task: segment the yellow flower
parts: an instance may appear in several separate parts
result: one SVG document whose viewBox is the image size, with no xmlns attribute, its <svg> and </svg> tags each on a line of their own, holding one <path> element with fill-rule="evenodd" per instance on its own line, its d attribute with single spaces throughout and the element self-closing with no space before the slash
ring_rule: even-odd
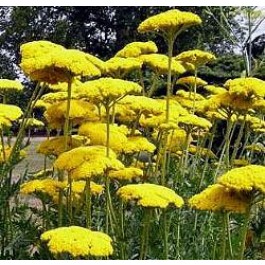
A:
<svg viewBox="0 0 265 265">
<path fill-rule="evenodd" d="M 172 204 L 177 207 L 181 207 L 184 203 L 183 199 L 179 196 L 172 190 L 166 187 L 158 185 L 146 183 L 144 184 L 130 184 L 122 187 L 118 190 L 117 194 L 125 201 L 136 201 L 138 205 L 145 207 L 152 207 L 165 208 Z"/>
<path fill-rule="evenodd" d="M 106 68 L 106 74 L 112 77 L 122 78 L 127 74 L 131 72 L 136 70 L 140 70 L 142 66 L 142 62 L 140 60 L 133 58 L 126 58 L 114 57 L 105 62 Z"/>
<path fill-rule="evenodd" d="M 147 41 L 149 42 L 133 42 L 128 44 L 121 50 L 116 53 L 115 57 L 130 58 L 134 57 L 138 57 L 141 55 L 146 54 L 155 53 L 159 50 L 158 49 L 155 43 L 151 41 Z"/>
<path fill-rule="evenodd" d="M 64 188 L 64 184 L 62 182 L 49 178 L 45 178 L 47 179 L 37 180 L 32 180 L 25 183 L 21 185 L 20 189 L 20 193 L 26 195 L 32 194 L 35 193 L 39 193 L 46 194 L 53 198 L 54 196 L 55 198 L 58 194 L 59 190 Z"/>
<path fill-rule="evenodd" d="M 49 89 L 53 91 L 58 91 L 56 92 L 60 91 L 67 92 L 68 88 L 68 83 L 66 82 L 59 82 L 56 84 L 48 84 Z M 72 92 L 78 91 L 80 86 L 82 83 L 79 78 L 73 78 L 71 85 L 71 88 Z"/>
<path fill-rule="evenodd" d="M 103 175 L 106 170 L 119 170 L 124 168 L 124 166 L 116 157 L 115 153 L 111 149 L 108 157 L 106 157 L 106 148 L 102 146 L 89 146 L 87 147 L 81 147 L 75 148 L 67 152 L 62 153 L 56 160 L 54 163 L 54 167 L 58 169 L 68 171 L 71 175 L 72 179 L 77 180 L 89 178 L 96 176 Z"/>
<path fill-rule="evenodd" d="M 163 54 L 149 54 L 145 55 L 141 55 L 139 58 L 143 63 L 149 67 L 155 72 L 159 75 L 162 75 L 167 74 L 168 70 L 168 56 Z M 171 69 L 173 74 L 176 75 L 182 74 L 186 72 L 186 69 L 180 62 L 173 60 L 171 65 Z"/>
<path fill-rule="evenodd" d="M 179 117 L 179 124 L 181 124 L 185 125 L 199 128 L 209 130 L 212 126 L 211 122 L 210 122 L 204 118 L 198 116 L 196 115 L 191 114 L 187 115 Z"/>
<path fill-rule="evenodd" d="M 7 119 L 11 121 L 14 121 L 21 117 L 23 113 L 22 111 L 18 106 L 6 104 L 1 104 L 0 102 L 0 117 L 3 118 Z"/>
<path fill-rule="evenodd" d="M 65 91 L 62 91 L 58 92 L 48 93 L 44 95 L 39 99 L 42 100 L 46 103 L 52 104 L 57 103 L 62 101 L 66 101 L 68 98 L 68 93 Z M 76 99 L 77 97 L 78 96 L 74 93 L 71 94 L 71 99 Z"/>
<path fill-rule="evenodd" d="M 199 16 L 190 12 L 184 12 L 177 9 L 172 9 L 150 17 L 145 20 L 140 24 L 138 28 L 138 32 L 142 33 L 149 32 L 160 32 L 165 33 L 169 32 L 175 34 L 179 33 L 180 29 L 181 31 L 191 26 L 201 24 L 202 22 Z"/>
<path fill-rule="evenodd" d="M 38 146 L 37 151 L 39 153 L 46 155 L 52 155 L 57 156 L 64 152 L 65 150 L 65 137 L 63 136 L 59 136 L 54 138 L 45 140 Z M 72 148 L 75 148 L 80 146 L 83 145 L 83 141 L 70 137 L 72 138 L 69 137 L 67 141 L 69 146 Z"/>
<path fill-rule="evenodd" d="M 127 96 L 120 100 L 117 105 L 124 105 L 125 109 L 127 109 L 129 111 L 133 111 L 135 115 L 142 113 L 146 115 L 151 114 L 157 115 L 155 114 L 160 114 L 163 112 L 163 108 L 161 104 L 156 99 L 150 98 L 144 96 L 140 96 L 128 95 Z"/>
<path fill-rule="evenodd" d="M 175 59 L 181 61 L 185 62 L 190 63 L 196 66 L 197 67 L 206 64 L 211 61 L 215 60 L 217 58 L 211 53 L 207 52 L 195 49 L 196 50 L 193 50 L 185 51 L 175 57 Z"/>
<path fill-rule="evenodd" d="M 189 148 L 189 152 L 192 154 L 197 154 L 201 156 L 202 157 L 207 157 L 212 159 L 216 159 L 217 158 L 215 154 L 210 150 L 209 149 L 198 146 L 196 146 L 190 145 Z"/>
<path fill-rule="evenodd" d="M 95 159 L 99 157 L 100 158 L 106 156 L 106 147 L 102 146 L 87 146 L 83 147 L 78 147 L 71 150 L 67 152 L 62 153 L 57 159 L 54 164 L 54 167 L 63 170 L 71 171 L 79 166 L 84 162 Z M 116 154 L 110 149 L 109 157 L 112 158 L 116 158 Z"/>
<path fill-rule="evenodd" d="M 265 97 L 265 82 L 262 80 L 255 78 L 250 77 L 246 78 L 237 78 L 232 80 L 228 80 L 224 85 L 228 90 L 231 95 L 239 96 L 244 98 L 261 97 Z"/>
<path fill-rule="evenodd" d="M 142 115 L 140 118 L 139 122 L 142 127 L 147 127 L 156 128 L 162 124 L 164 124 L 166 120 L 166 101 L 163 99 L 159 100 L 156 101 L 160 104 L 161 104 L 161 108 L 163 111 L 163 113 L 156 115 L 151 114 L 147 115 Z M 188 111 L 180 105 L 177 101 L 173 100 L 171 100 L 169 110 L 170 108 L 170 123 L 177 123 L 178 119 L 180 115 L 187 115 Z"/>
<path fill-rule="evenodd" d="M 192 100 L 192 103 L 195 96 L 195 101 L 205 100 L 205 98 L 203 96 L 198 93 L 195 94 L 194 92 L 189 92 L 182 90 L 178 90 L 176 93 L 177 98 L 190 99 Z"/>
<path fill-rule="evenodd" d="M 108 101 L 113 101 L 118 99 L 128 94 L 136 93 L 140 93 L 142 89 L 142 87 L 136 83 L 130 81 L 126 81 L 121 79 L 107 78 L 102 78 L 95 80 L 86 82 L 81 85 L 80 90 L 78 93 L 80 98 L 83 98 L 88 99 L 96 103 L 98 103 Z"/>
<path fill-rule="evenodd" d="M 52 104 L 45 102 L 41 99 L 40 99 L 38 100 L 37 101 L 35 105 L 34 106 L 34 110 L 36 108 L 45 110 L 49 108 Z"/>
<path fill-rule="evenodd" d="M 200 78 L 199 77 L 195 78 L 195 76 L 186 76 L 188 77 L 183 77 L 178 79 L 176 83 L 178 85 L 182 85 L 190 87 L 193 87 L 195 83 L 195 79 L 196 80 L 196 84 L 198 87 L 201 86 L 206 86 L 207 84 L 207 82 Z"/>
<path fill-rule="evenodd" d="M 4 92 L 15 91 L 21 91 L 23 89 L 23 85 L 19 82 L 21 81 L 14 80 L 2 79 L 0 79 L 0 91 L 6 93 Z"/>
<path fill-rule="evenodd" d="M 54 229 L 44 232 L 41 236 L 41 240 L 45 242 L 48 241 L 47 245 L 50 251 L 55 255 L 63 253 L 68 253 L 74 257 L 87 256 L 94 256 L 98 257 L 103 256 L 108 256 L 113 253 L 112 240 L 108 235 L 102 232 L 92 231 L 86 228 L 75 226 L 68 227 L 62 227 Z"/>
<path fill-rule="evenodd" d="M 72 192 L 75 194 L 73 195 L 79 194 L 77 195 L 82 195 L 82 192 L 83 194 L 85 189 L 86 183 L 87 182 L 82 180 L 80 181 L 73 181 L 72 184 Z M 95 183 L 96 182 L 91 181 L 90 183 L 91 193 L 94 195 L 100 195 L 104 190 L 103 186 Z M 64 183 L 66 186 L 68 182 L 64 182 Z"/>
<path fill-rule="evenodd" d="M 133 153 L 137 153 L 143 151 L 153 153 L 156 148 L 156 146 L 148 141 L 145 137 L 139 136 L 130 136 L 132 137 L 128 137 L 128 141 L 127 142 L 123 147 L 123 152 L 127 154 Z"/>
<path fill-rule="evenodd" d="M 90 56 L 85 53 L 78 50 L 65 49 L 63 46 L 52 43 L 48 41 L 34 41 L 23 44 L 20 49 L 21 53 L 22 59 L 20 66 L 26 75 L 30 76 L 31 79 L 52 84 L 60 82 L 69 82 L 73 77 L 78 76 L 87 76 L 91 77 L 96 76 L 100 76 L 101 72 L 99 68 L 91 60 Z"/>
<path fill-rule="evenodd" d="M 215 184 L 208 187 L 200 193 L 195 195 L 189 199 L 189 205 L 193 208 L 200 210 L 213 211 L 226 211 L 238 213 L 245 213 L 247 208 L 249 205 L 249 201 L 241 194 L 231 190 L 226 187 L 219 184 Z"/>
<path fill-rule="evenodd" d="M 130 180 L 140 178 L 144 177 L 143 176 L 143 171 L 141 169 L 133 167 L 129 167 L 120 170 L 114 171 L 110 171 L 109 174 L 110 179 L 125 180 Z"/>
<path fill-rule="evenodd" d="M 71 103 L 70 107 L 69 118 L 71 122 L 74 126 L 83 122 L 87 120 L 98 120 L 98 116 L 95 111 L 95 106 L 91 103 L 80 100 L 72 100 Z M 66 117 L 67 101 L 63 101 L 54 104 L 49 107 L 44 114 L 45 117 L 51 128 L 62 128 Z"/>
<path fill-rule="evenodd" d="M 257 165 L 248 165 L 248 166 L 236 168 L 229 171 L 223 175 L 218 179 L 218 183 L 219 183 L 229 188 L 233 189 L 237 191 L 247 191 L 258 190 L 262 192 L 263 193 L 265 193 L 265 179 L 264 175 L 265 170 L 265 166 Z"/>
<path fill-rule="evenodd" d="M 41 128 L 45 126 L 45 124 L 40 120 L 33 118 L 28 118 L 26 121 L 26 128 Z M 21 123 L 22 121 L 20 118 L 19 122 Z"/>
<path fill-rule="evenodd" d="M 79 127 L 78 134 L 87 136 L 90 140 L 91 145 L 99 145 L 106 146 L 107 136 L 107 124 L 105 123 L 84 123 Z M 127 127 L 123 125 L 122 126 L 118 126 L 115 124 L 110 124 L 110 135 L 109 144 L 110 148 L 116 152 L 120 152 L 126 144 L 127 143 L 127 139 L 126 135 L 128 131 Z"/>
<path fill-rule="evenodd" d="M 227 92 L 227 90 L 225 88 L 217 86 L 211 85 L 207 85 L 203 87 L 205 88 L 204 89 L 208 92 L 214 95 L 222 94 L 223 93 Z"/>
</svg>

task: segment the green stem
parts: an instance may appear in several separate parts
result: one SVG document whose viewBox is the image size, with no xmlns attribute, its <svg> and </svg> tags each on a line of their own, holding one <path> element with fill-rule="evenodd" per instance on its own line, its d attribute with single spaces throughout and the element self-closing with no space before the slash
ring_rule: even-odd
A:
<svg viewBox="0 0 265 265">
<path fill-rule="evenodd" d="M 91 228 L 91 220 L 92 222 L 91 213 L 91 182 L 90 178 L 88 178 L 86 179 L 85 194 L 86 211 L 86 226 L 87 228 Z"/>
<path fill-rule="evenodd" d="M 240 128 L 237 139 L 236 140 L 234 147 L 233 152 L 231 156 L 231 163 L 233 166 L 233 163 L 237 155 L 239 146 L 240 143 L 244 133 L 244 131 L 246 120 L 246 116 L 245 114 L 243 122 L 241 123 Z"/>
<path fill-rule="evenodd" d="M 225 143 L 224 145 L 219 159 L 217 168 L 215 173 L 214 182 L 216 182 L 217 177 L 219 173 L 219 172 L 225 153 L 227 154 L 227 151 L 229 154 L 230 140 L 230 136 L 233 125 L 233 123 L 230 118 L 231 117 L 228 117 L 227 126 L 227 128 L 225 136 Z M 229 157 L 225 159 L 229 160 Z"/>
<path fill-rule="evenodd" d="M 167 217 L 166 210 L 164 210 L 162 215 L 163 221 L 162 219 L 163 225 L 163 238 L 164 248 L 163 259 L 166 260 L 168 259 L 168 230 Z"/>
<path fill-rule="evenodd" d="M 195 68 L 195 78 L 194 89 L 193 93 L 194 91 L 193 99 L 193 101 L 192 114 L 196 113 L 195 112 L 195 104 L 196 100 L 197 88 L 197 68 Z"/>
<path fill-rule="evenodd" d="M 170 105 L 171 87 L 172 87 L 171 85 L 172 79 L 171 81 L 172 72 L 172 68 L 171 70 L 172 65 L 173 49 L 174 42 L 174 38 L 172 35 L 168 40 L 168 68 L 167 83 L 167 87 L 166 104 L 166 122 L 169 122 L 170 114 Z"/>
<path fill-rule="evenodd" d="M 250 206 L 247 210 L 246 215 L 245 213 L 245 218 L 241 232 L 241 236 L 240 234 L 241 239 L 240 241 L 241 243 L 239 253 L 238 259 L 241 260 L 245 259 L 244 258 L 244 256 L 246 241 L 247 235 L 249 222 L 250 218 Z"/>
<path fill-rule="evenodd" d="M 144 208 L 144 215 L 143 224 L 142 237 L 141 241 L 140 256 L 140 260 L 144 260 L 146 258 L 148 246 L 149 233 L 150 221 L 152 210 L 153 209 Z"/>
<path fill-rule="evenodd" d="M 221 243 L 221 251 L 220 260 L 225 260 L 226 258 L 226 215 L 225 213 L 221 213 L 222 217 L 222 226 Z"/>
<path fill-rule="evenodd" d="M 228 243 L 229 249 L 229 254 L 231 259 L 233 259 L 233 251 L 231 237 L 230 226 L 229 213 L 227 212 L 225 212 L 225 221 L 226 231 Z"/>
</svg>

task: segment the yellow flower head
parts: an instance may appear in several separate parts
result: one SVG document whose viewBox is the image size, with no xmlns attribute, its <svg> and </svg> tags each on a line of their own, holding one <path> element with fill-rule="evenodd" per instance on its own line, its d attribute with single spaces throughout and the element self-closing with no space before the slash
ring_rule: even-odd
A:
<svg viewBox="0 0 265 265">
<path fill-rule="evenodd" d="M 217 58 L 211 53 L 207 52 L 195 49 L 196 50 L 191 50 L 183 52 L 175 57 L 176 60 L 185 62 L 190 63 L 196 66 L 197 67 L 206 64 L 211 61 L 215 60 Z"/>
<path fill-rule="evenodd" d="M 198 101 L 206 99 L 201 95 L 198 93 L 195 94 L 194 92 L 189 92 L 182 90 L 178 90 L 176 93 L 177 98 L 190 99 L 193 101 L 193 100 L 195 96 L 195 101 Z"/>
<path fill-rule="evenodd" d="M 136 70 L 140 70 L 142 66 L 142 62 L 139 60 L 135 58 L 126 58 L 114 57 L 105 62 L 106 68 L 106 74 L 112 77 L 122 78 L 127 74 L 131 72 Z"/>
<path fill-rule="evenodd" d="M 87 147 L 81 147 L 75 148 L 67 152 L 62 153 L 57 159 L 54 164 L 54 167 L 61 170 L 65 170 L 70 172 L 72 179 L 77 180 L 89 178 L 96 176 L 101 175 L 107 170 L 119 170 L 124 168 L 124 165 L 117 159 L 115 154 L 111 149 L 109 153 L 109 157 L 106 157 L 106 148 L 102 146 L 89 146 Z"/>
<path fill-rule="evenodd" d="M 193 154 L 197 154 L 203 158 L 207 157 L 212 159 L 216 159 L 217 158 L 215 154 L 210 150 L 209 149 L 198 146 L 190 145 L 189 148 L 189 153 Z"/>
<path fill-rule="evenodd" d="M 21 53 L 22 59 L 20 66 L 26 75 L 30 76 L 31 79 L 52 84 L 60 82 L 69 82 L 73 77 L 78 76 L 87 76 L 91 77 L 96 76 L 100 76 L 101 72 L 99 68 L 93 63 L 89 55 L 85 53 L 78 50 L 65 49 L 63 46 L 52 43 L 48 41 L 35 41 L 23 44 L 20 49 Z"/>
<path fill-rule="evenodd" d="M 154 184 L 144 183 L 146 184 L 130 184 L 122 187 L 118 190 L 117 194 L 125 201 L 136 201 L 138 205 L 145 207 L 152 207 L 165 208 L 172 204 L 177 207 L 181 207 L 184 203 L 183 199 L 179 196 L 172 190 L 166 187 Z"/>
<path fill-rule="evenodd" d="M 168 56 L 163 54 L 148 54 L 146 55 L 141 55 L 139 58 L 143 63 L 144 64 L 151 68 L 151 69 L 159 75 L 162 75 L 167 74 L 168 70 Z M 186 68 L 179 62 L 175 60 L 173 60 L 171 65 L 171 69 L 173 74 L 176 75 L 182 74 L 186 72 Z"/>
<path fill-rule="evenodd" d="M 200 17 L 193 13 L 189 12 L 184 12 L 177 9 L 172 9 L 150 17 L 145 20 L 140 24 L 138 28 L 138 32 L 142 33 L 149 32 L 154 32 L 171 33 L 175 34 L 179 33 L 179 31 L 187 28 L 191 26 L 201 24 L 202 22 L 200 18 Z"/>
<path fill-rule="evenodd" d="M 182 123 L 185 127 L 185 125 L 199 128 L 207 130 L 209 130 L 212 126 L 211 122 L 210 122 L 204 118 L 198 116 L 196 115 L 191 114 L 187 115 L 179 117 L 179 121 L 178 119 L 180 126 Z"/>
<path fill-rule="evenodd" d="M 183 77 L 178 79 L 176 83 L 177 85 L 181 85 L 186 86 L 190 88 L 192 88 L 194 86 L 195 82 L 198 87 L 201 86 L 206 86 L 207 84 L 207 82 L 200 78 L 199 77 L 195 78 L 195 76 L 186 76 L 188 77 Z"/>
<path fill-rule="evenodd" d="M 265 82 L 262 80 L 255 78 L 249 77 L 247 78 L 237 78 L 232 80 L 228 80 L 224 85 L 228 90 L 230 94 L 236 96 L 245 98 L 249 98 L 256 97 L 256 98 L 261 97 L 265 97 Z"/>
<path fill-rule="evenodd" d="M 58 92 L 48 93 L 42 96 L 40 100 L 42 100 L 46 103 L 53 104 L 58 102 L 65 101 L 68 99 L 68 93 L 65 91 L 62 91 Z M 76 99 L 76 94 L 74 93 L 71 94 L 71 99 Z"/>
<path fill-rule="evenodd" d="M 5 93 L 11 91 L 21 91 L 23 89 L 23 85 L 18 81 L 16 80 L 0 79 L 0 91 Z"/>
<path fill-rule="evenodd" d="M 227 92 L 227 90 L 225 88 L 217 86 L 211 85 L 207 85 L 203 87 L 205 88 L 204 89 L 208 92 L 214 95 L 222 94 L 223 93 Z"/>
<path fill-rule="evenodd" d="M 56 84 L 49 84 L 48 86 L 50 90 L 58 92 L 60 91 L 67 92 L 68 88 L 68 83 L 66 82 L 59 82 Z M 71 85 L 71 89 L 74 94 L 76 90 L 77 91 L 78 91 L 80 86 L 83 83 L 80 80 L 80 78 L 73 78 Z"/>
<path fill-rule="evenodd" d="M 26 121 L 26 128 L 41 128 L 45 126 L 45 124 L 40 120 L 33 118 L 28 118 Z M 22 121 L 20 118 L 19 122 L 21 123 Z"/>
<path fill-rule="evenodd" d="M 158 49 L 155 43 L 151 41 L 147 41 L 149 42 L 133 42 L 128 44 L 121 50 L 116 53 L 115 57 L 130 58 L 134 57 L 138 57 L 141 55 L 146 54 L 155 53 L 159 50 Z"/>
<path fill-rule="evenodd" d="M 161 106 L 162 111 L 163 109 L 163 113 L 156 115 L 151 114 L 147 115 L 143 115 L 141 116 L 139 121 L 141 126 L 143 127 L 147 127 L 156 128 L 165 123 L 166 121 L 166 102 L 164 99 L 157 100 L 157 101 Z M 173 123 L 177 123 L 178 119 L 180 115 L 187 115 L 188 111 L 184 108 L 176 101 L 172 99 L 170 102 L 170 107 L 169 105 L 170 113 L 170 120 L 169 122 Z"/>
<path fill-rule="evenodd" d="M 258 190 L 262 192 L 263 193 L 265 193 L 265 166 L 257 165 L 248 165 L 248 166 L 236 168 L 229 171 L 223 175 L 218 179 L 218 183 L 227 187 L 233 189 L 237 191 L 247 191 Z"/>
<path fill-rule="evenodd" d="M 34 109 L 39 109 L 44 110 L 48 109 L 51 105 L 51 104 L 46 102 L 41 99 L 37 100 L 37 101 L 35 105 L 34 104 Z"/>
<path fill-rule="evenodd" d="M 195 195 L 189 199 L 189 205 L 193 208 L 200 210 L 213 211 L 226 211 L 238 213 L 245 213 L 248 206 L 250 202 L 240 194 L 236 192 L 231 190 L 226 187 L 219 184 L 215 184 L 208 187 L 200 193 Z"/>
<path fill-rule="evenodd" d="M 110 255 L 113 253 L 112 240 L 108 235 L 102 232 L 92 231 L 86 228 L 75 226 L 71 226 L 67 227 L 62 227 L 54 229 L 44 232 L 41 236 L 41 241 L 48 242 L 47 245 L 50 251 L 55 255 L 63 253 L 67 253 L 75 257 L 86 257 L 90 256 L 101 257 L 101 256 L 105 257 Z"/>
<path fill-rule="evenodd" d="M 78 134 L 87 136 L 90 140 L 91 145 L 99 145 L 106 146 L 107 136 L 107 124 L 105 123 L 91 123 L 87 122 L 89 123 L 84 123 L 79 127 Z M 116 152 L 120 152 L 126 144 L 127 143 L 127 139 L 126 134 L 127 136 L 128 131 L 127 127 L 123 125 L 122 126 L 118 126 L 115 124 L 110 124 L 110 135 L 109 144 L 110 148 Z"/>
<path fill-rule="evenodd" d="M 37 180 L 32 180 L 25 183 L 21 185 L 20 189 L 20 193 L 26 195 L 39 193 L 46 194 L 53 198 L 57 196 L 60 189 L 64 188 L 64 186 L 62 182 L 49 178 L 45 178 L 47 179 Z"/>
<path fill-rule="evenodd" d="M 98 120 L 98 117 L 95 111 L 95 106 L 91 103 L 80 100 L 73 100 L 71 101 L 69 117 L 73 125 L 73 126 L 79 124 L 84 121 L 89 120 Z M 48 108 L 44 114 L 45 117 L 51 128 L 62 128 L 66 117 L 67 101 L 63 101 L 52 105 Z"/>
<path fill-rule="evenodd" d="M 154 115 L 163 113 L 163 109 L 161 105 L 156 99 L 150 98 L 144 96 L 140 96 L 128 95 L 119 101 L 118 105 L 124 105 L 124 108 L 129 111 L 132 111 L 134 114 L 135 115 L 142 113 L 146 115 L 150 114 L 154 114 Z"/>
<path fill-rule="evenodd" d="M 39 153 L 46 155 L 52 155 L 57 156 L 64 152 L 65 150 L 65 137 L 63 136 L 59 136 L 54 138 L 45 140 L 38 146 L 37 151 Z M 69 137 L 67 141 L 68 146 L 69 146 L 72 148 L 76 148 L 82 145 L 83 143 L 81 140 L 70 137 Z"/>
<path fill-rule="evenodd" d="M 96 103 L 105 102 L 107 99 L 107 101 L 111 101 L 119 99 L 119 98 L 128 94 L 140 93 L 142 89 L 142 87 L 136 83 L 130 81 L 126 81 L 121 79 L 107 78 L 101 78 L 96 80 L 85 82 L 80 88 L 79 97 L 82 98 L 88 99 Z"/>
<path fill-rule="evenodd" d="M 125 180 L 129 180 L 129 181 L 133 179 L 142 178 L 143 176 L 143 171 L 141 169 L 133 167 L 130 167 L 115 171 L 111 171 L 109 174 L 110 179 Z"/>
<path fill-rule="evenodd" d="M 11 121 L 14 121 L 21 117 L 23 113 L 21 109 L 17 106 L 8 104 L 4 104 L 0 103 L 0 115 L 1 119 L 2 117 Z"/>
<path fill-rule="evenodd" d="M 123 152 L 127 154 L 133 153 L 137 153 L 143 151 L 153 153 L 156 148 L 156 146 L 148 141 L 145 137 L 139 136 L 130 136 L 132 137 L 128 137 L 128 141 L 127 142 L 123 147 Z"/>
</svg>

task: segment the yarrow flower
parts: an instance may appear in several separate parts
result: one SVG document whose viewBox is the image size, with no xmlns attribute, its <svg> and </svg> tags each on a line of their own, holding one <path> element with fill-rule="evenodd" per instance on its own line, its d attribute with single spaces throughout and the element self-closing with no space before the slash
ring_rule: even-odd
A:
<svg viewBox="0 0 265 265">
<path fill-rule="evenodd" d="M 154 184 L 144 183 L 146 184 L 130 184 L 122 187 L 118 190 L 117 194 L 125 201 L 136 201 L 138 205 L 145 207 L 152 207 L 165 208 L 170 205 L 174 205 L 179 208 L 184 204 L 183 199 L 179 196 L 172 190 L 166 187 Z"/>
<path fill-rule="evenodd" d="M 73 125 L 73 126 L 81 123 L 87 120 L 98 120 L 99 118 L 95 111 L 95 106 L 91 103 L 80 100 L 71 100 L 71 102 L 69 114 L 69 118 Z M 52 105 L 45 111 L 44 115 L 48 123 L 51 128 L 62 128 L 64 124 L 66 116 L 67 105 L 67 101 L 62 101 Z"/>
<path fill-rule="evenodd" d="M 146 54 L 155 53 L 159 50 L 158 49 L 156 45 L 153 41 L 150 41 L 146 42 L 133 42 L 128 44 L 121 50 L 116 53 L 115 57 L 129 58 L 132 57 L 138 57 L 141 55 Z"/>
<path fill-rule="evenodd" d="M 145 137 L 141 136 L 131 136 L 127 138 L 127 141 L 125 145 L 123 146 L 122 151 L 127 154 L 134 153 L 142 152 L 144 151 L 148 152 L 153 153 L 156 148 L 156 146 L 147 140 Z"/>
<path fill-rule="evenodd" d="M 208 187 L 200 193 L 195 195 L 189 199 L 189 205 L 193 208 L 200 210 L 213 211 L 225 211 L 239 213 L 245 213 L 250 203 L 248 199 L 241 194 L 229 189 L 221 184 L 215 184 Z"/>
<path fill-rule="evenodd" d="M 175 57 L 175 60 L 181 61 L 185 62 L 190 63 L 198 67 L 216 59 L 216 57 L 211 53 L 195 49 L 196 50 L 193 50 L 185 51 Z"/>
<path fill-rule="evenodd" d="M 96 103 L 101 103 L 107 101 L 114 101 L 127 94 L 140 93 L 142 89 L 142 87 L 136 83 L 133 82 L 120 79 L 108 78 L 101 78 L 96 80 L 85 82 L 80 88 L 80 92 L 78 93 L 80 98 L 84 98 Z"/>
<path fill-rule="evenodd" d="M 104 146 L 106 145 L 107 135 L 107 128 L 106 123 L 83 123 L 79 128 L 78 133 L 79 135 L 83 135 L 87 136 L 90 140 L 91 145 L 100 145 Z M 127 143 L 127 138 L 126 136 L 128 132 L 128 128 L 126 126 L 122 125 L 123 126 L 118 126 L 115 124 L 110 124 L 110 132 L 109 147 L 116 152 L 120 152 Z"/>
<path fill-rule="evenodd" d="M 115 78 L 122 78 L 127 74 L 131 72 L 136 70 L 140 70 L 142 66 L 142 62 L 139 60 L 135 58 L 124 58 L 114 57 L 105 62 L 106 72 L 107 75 Z"/>
<path fill-rule="evenodd" d="M 129 180 L 129 181 L 133 179 L 142 178 L 143 176 L 143 170 L 142 170 L 138 168 L 133 167 L 130 167 L 115 171 L 110 171 L 109 173 L 109 177 L 110 179 L 123 180 Z"/>
<path fill-rule="evenodd" d="M 169 32 L 175 34 L 179 33 L 179 31 L 187 28 L 194 25 L 198 25 L 202 23 L 202 22 L 199 16 L 190 12 L 184 12 L 177 9 L 173 9 L 150 17 L 145 20 L 140 24 L 138 28 L 138 32 L 142 33 L 149 32 L 158 32 L 165 33 Z"/>
<path fill-rule="evenodd" d="M 255 78 L 249 77 L 247 78 L 237 78 L 232 80 L 228 80 L 224 85 L 224 87 L 228 89 L 229 93 L 229 94 L 246 98 L 257 97 L 255 98 L 261 97 L 265 97 L 265 82 L 262 80 Z"/>
<path fill-rule="evenodd" d="M 44 232 L 41 236 L 41 240 L 47 243 L 49 250 L 55 255 L 67 253 L 74 257 L 87 257 L 91 256 L 100 257 L 107 257 L 113 253 L 112 240 L 108 235 L 102 232 L 92 231 L 86 228 L 75 226 L 71 226 L 67 227 L 62 227 L 54 229 Z"/>
<path fill-rule="evenodd" d="M 188 77 L 183 77 L 178 79 L 176 83 L 178 85 L 182 85 L 190 87 L 194 86 L 195 82 L 198 87 L 201 86 L 206 86 L 208 83 L 202 79 L 198 77 L 195 78 L 195 76 L 186 76 Z"/>
<path fill-rule="evenodd" d="M 101 76 L 101 71 L 95 63 L 94 58 L 87 54 L 78 50 L 65 49 L 63 46 L 47 41 L 33 41 L 21 45 L 20 49 L 22 58 L 20 66 L 26 75 L 30 76 L 31 79 L 52 84 L 60 82 L 69 82 L 73 77 L 78 76 L 87 76 L 91 77 L 96 76 Z"/>
<path fill-rule="evenodd" d="M 263 193 L 265 193 L 265 176 L 264 178 L 265 170 L 265 166 L 257 165 L 249 165 L 247 166 L 233 169 L 229 171 L 223 175 L 219 177 L 218 182 L 219 183 L 231 189 L 233 189 L 237 191 L 250 191 L 257 190 Z"/>
<path fill-rule="evenodd" d="M 37 147 L 37 152 L 46 155 L 52 155 L 57 156 L 64 152 L 65 150 L 65 142 L 66 140 L 64 136 L 59 136 L 57 137 L 45 140 Z M 67 142 L 68 145 L 66 146 L 70 146 L 72 148 L 76 148 L 82 145 L 83 145 L 83 141 L 74 137 L 68 137 Z"/>
<path fill-rule="evenodd" d="M 21 91 L 23 88 L 23 86 L 20 81 L 14 80 L 4 79 L 0 79 L 0 91 L 5 93 L 11 91 Z"/>
<path fill-rule="evenodd" d="M 124 166 L 116 157 L 115 153 L 110 149 L 109 152 L 109 157 L 106 157 L 106 147 L 102 146 L 89 146 L 85 147 L 81 147 L 75 148 L 67 152 L 62 153 L 57 159 L 54 163 L 54 167 L 61 170 L 65 170 L 69 172 L 74 180 L 77 180 L 89 178 L 100 175 L 103 175 L 106 170 L 119 170 L 124 168 Z"/>
<path fill-rule="evenodd" d="M 161 54 L 149 54 L 145 55 L 142 55 L 138 58 L 143 62 L 143 64 L 148 66 L 149 67 L 155 72 L 159 75 L 162 75 L 167 74 L 168 70 L 168 61 L 169 59 L 167 55 Z M 186 72 L 186 68 L 179 62 L 175 60 L 173 60 L 171 66 L 172 73 L 175 75 L 179 75 L 184 73 Z"/>
</svg>

